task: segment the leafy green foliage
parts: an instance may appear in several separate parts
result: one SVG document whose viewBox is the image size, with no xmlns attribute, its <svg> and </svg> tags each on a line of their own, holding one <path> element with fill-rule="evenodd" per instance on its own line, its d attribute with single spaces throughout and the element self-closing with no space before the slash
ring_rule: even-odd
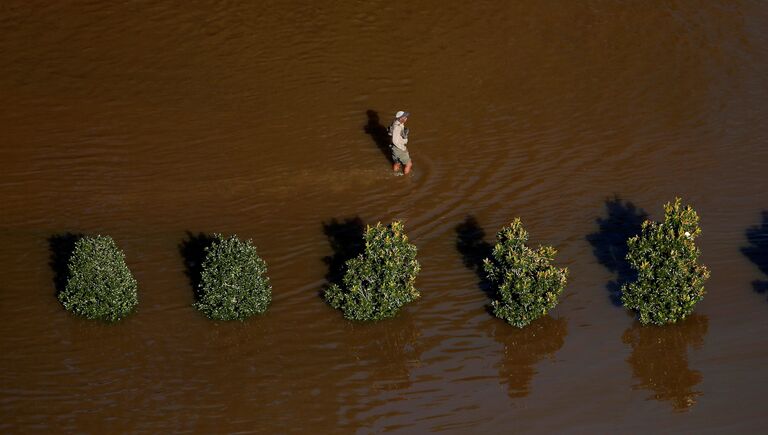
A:
<svg viewBox="0 0 768 435">
<path fill-rule="evenodd" d="M 225 237 L 217 233 L 210 245 L 205 248 L 206 254 L 202 267 L 198 301 L 193 305 L 210 318 L 216 320 L 244 320 L 256 314 L 260 314 L 266 311 L 271 301 L 271 286 L 266 275 L 267 269 L 266 263 L 260 258 L 250 240 L 243 242 L 235 236 Z"/>
<path fill-rule="evenodd" d="M 331 284 L 324 294 L 324 298 L 332 307 L 342 310 L 345 317 L 351 320 L 367 321 L 378 320 L 394 316 L 402 306 L 418 298 L 420 294 L 414 286 L 415 279 L 420 269 L 416 256 L 417 251 L 415 245 L 409 243 L 402 222 L 396 221 L 387 227 L 378 222 L 374 227 L 368 226 L 364 235 L 365 247 L 364 252 L 347 261 L 342 285 Z"/>
<path fill-rule="evenodd" d="M 566 285 L 568 272 L 567 268 L 557 268 L 551 265 L 557 250 L 550 246 L 543 246 L 534 251 L 527 246 L 528 235 L 518 217 L 511 224 L 501 229 L 497 234 L 497 242 L 492 251 L 492 256 L 484 260 L 484 268 L 489 281 L 496 287 L 497 297 L 491 304 L 494 315 L 519 328 L 524 327 L 534 320 L 544 315 L 558 303 L 558 298 Z"/>
<path fill-rule="evenodd" d="M 57 296 L 66 310 L 87 318 L 113 322 L 121 319 L 131 312 L 138 303 L 137 283 L 124 261 L 124 254 L 117 246 L 113 239 L 108 236 L 82 237 L 75 243 L 74 250 L 68 264 L 69 274 L 66 286 Z"/>
<path fill-rule="evenodd" d="M 638 274 L 637 280 L 624 286 L 622 290 L 622 301 L 625 307 L 637 311 L 641 323 L 645 325 L 649 324 L 662 325 L 679 321 L 691 314 L 696 303 L 702 299 L 705 293 L 704 283 L 710 274 L 707 268 L 697 263 L 700 252 L 693 241 L 701 234 L 698 214 L 689 206 L 683 206 L 679 197 L 674 202 L 665 204 L 665 217 L 664 222 L 644 221 L 641 234 L 628 239 L 629 251 L 626 258 Z"/>
</svg>

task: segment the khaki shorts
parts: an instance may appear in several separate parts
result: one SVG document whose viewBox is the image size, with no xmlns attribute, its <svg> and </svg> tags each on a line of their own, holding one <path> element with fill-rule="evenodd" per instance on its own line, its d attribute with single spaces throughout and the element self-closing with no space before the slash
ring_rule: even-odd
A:
<svg viewBox="0 0 768 435">
<path fill-rule="evenodd" d="M 406 165 L 411 161 L 408 150 L 402 150 L 395 146 L 391 146 L 392 157 L 393 163 L 400 163 Z"/>
</svg>

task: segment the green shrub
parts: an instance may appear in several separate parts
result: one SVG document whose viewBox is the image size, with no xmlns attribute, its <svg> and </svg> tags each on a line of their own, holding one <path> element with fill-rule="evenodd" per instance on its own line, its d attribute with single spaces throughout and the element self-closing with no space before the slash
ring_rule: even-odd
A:
<svg viewBox="0 0 768 435">
<path fill-rule="evenodd" d="M 242 242 L 235 236 L 225 237 L 216 233 L 213 241 L 206 249 L 206 256 L 202 266 L 199 294 L 199 298 L 194 306 L 210 318 L 216 320 L 244 320 L 256 314 L 260 314 L 266 311 L 271 301 L 271 287 L 266 273 L 267 269 L 266 264 L 258 255 L 250 240 Z"/>
<path fill-rule="evenodd" d="M 69 275 L 66 286 L 58 295 L 59 300 L 68 311 L 87 318 L 113 322 L 119 320 L 131 312 L 138 303 L 137 290 L 137 283 L 124 261 L 124 254 L 117 246 L 113 239 L 108 236 L 82 237 L 75 243 L 73 252 L 68 262 Z"/>
<path fill-rule="evenodd" d="M 664 206 L 665 216 L 663 223 L 647 220 L 642 224 L 642 233 L 629 239 L 627 259 L 632 267 L 638 272 L 637 280 L 622 287 L 622 302 L 626 308 L 638 311 L 640 323 L 660 325 L 677 322 L 692 313 L 694 306 L 705 294 L 704 283 L 710 274 L 706 267 L 697 263 L 700 253 L 694 242 L 695 238 L 701 233 L 698 214 L 689 206 L 682 207 L 680 198 L 676 198 L 674 203 L 668 203 Z"/>
<path fill-rule="evenodd" d="M 496 288 L 497 298 L 491 304 L 494 315 L 519 328 L 524 327 L 534 320 L 544 315 L 558 303 L 558 298 L 566 285 L 568 268 L 557 268 L 551 265 L 556 253 L 555 248 L 548 246 L 541 246 L 535 251 L 526 246 L 528 235 L 518 217 L 513 222 L 499 231 L 496 236 L 497 242 L 493 248 L 491 258 L 485 258 L 484 267 L 489 282 Z"/>
<path fill-rule="evenodd" d="M 363 253 L 347 261 L 342 285 L 331 284 L 324 294 L 325 299 L 332 307 L 342 310 L 345 317 L 351 320 L 367 321 L 384 319 L 396 315 L 402 306 L 421 296 L 413 285 L 420 266 L 416 259 L 416 246 L 408 242 L 402 222 L 396 221 L 387 227 L 378 222 L 374 227 L 368 226 L 364 235 L 365 247 Z"/>
</svg>

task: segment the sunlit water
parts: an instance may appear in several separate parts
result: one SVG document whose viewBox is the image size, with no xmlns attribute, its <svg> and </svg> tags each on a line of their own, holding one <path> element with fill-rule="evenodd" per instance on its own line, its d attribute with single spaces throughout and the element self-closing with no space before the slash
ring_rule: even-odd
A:
<svg viewBox="0 0 768 435">
<path fill-rule="evenodd" d="M 757 1 L 646 4 L 600 1 L 574 3 L 308 2 L 113 4 L 10 1 L 0 7 L 0 91 L 5 109 L 0 114 L 0 271 L 0 429 L 4 432 L 210 432 L 545 431 L 753 431 L 764 427 L 768 323 L 766 277 L 768 126 L 768 6 Z M 659 219 L 662 205 L 679 195 L 700 213 L 702 261 L 712 270 L 706 296 L 686 323 L 665 328 L 642 328 L 611 299 L 622 277 L 621 242 L 645 215 Z M 357 217 L 364 223 L 401 219 L 419 250 L 421 298 L 393 319 L 371 325 L 350 324 L 318 297 L 329 271 L 324 258 L 333 255 L 327 228 Z M 461 242 L 492 243 L 496 230 L 519 215 L 536 243 L 555 245 L 559 264 L 570 268 L 569 286 L 551 316 L 519 331 L 489 316 L 472 255 Z M 267 262 L 275 298 L 268 314 L 241 324 L 209 322 L 192 308 L 193 294 L 180 251 L 188 232 L 237 234 L 252 239 Z M 111 234 L 123 249 L 140 287 L 139 311 L 119 324 L 106 326 L 70 317 L 56 301 L 49 238 L 66 233 Z M 374 134 L 398 109 L 410 110 L 412 177 L 394 177 Z"/>
</svg>

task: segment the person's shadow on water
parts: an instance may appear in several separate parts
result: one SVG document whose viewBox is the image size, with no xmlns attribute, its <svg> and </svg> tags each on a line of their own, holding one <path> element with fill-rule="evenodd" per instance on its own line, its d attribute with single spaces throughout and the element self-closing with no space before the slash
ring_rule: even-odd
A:
<svg viewBox="0 0 768 435">
<path fill-rule="evenodd" d="M 762 273 L 768 276 L 768 211 L 762 211 L 762 221 L 760 225 L 749 228 L 745 233 L 749 246 L 741 248 L 741 252 L 755 264 Z M 768 292 L 768 281 L 755 280 L 752 283 L 754 290 L 759 293 L 764 293 Z"/>
<path fill-rule="evenodd" d="M 621 297 L 621 288 L 626 284 L 636 279 L 637 274 L 626 259 L 628 252 L 627 240 L 640 233 L 642 228 L 642 224 L 648 217 L 647 213 L 630 202 L 622 200 L 618 195 L 605 201 L 608 217 L 595 219 L 599 228 L 597 232 L 587 235 L 586 240 L 592 245 L 594 254 L 600 264 L 604 266 L 611 272 L 616 273 L 616 279 L 608 282 L 607 287 L 612 303 L 616 306 L 622 306 Z"/>
<path fill-rule="evenodd" d="M 366 112 L 368 120 L 366 125 L 364 127 L 364 132 L 370 136 L 374 143 L 391 165 L 392 163 L 390 145 L 390 137 L 386 127 L 380 123 L 380 119 L 377 111 L 369 109 Z"/>
</svg>

